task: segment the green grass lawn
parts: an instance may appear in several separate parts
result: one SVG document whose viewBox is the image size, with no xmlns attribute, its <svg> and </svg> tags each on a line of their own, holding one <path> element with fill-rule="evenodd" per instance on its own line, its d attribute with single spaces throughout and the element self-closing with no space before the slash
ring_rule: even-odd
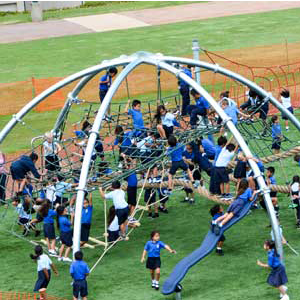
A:
<svg viewBox="0 0 300 300">
<path fill-rule="evenodd" d="M 300 24 L 298 20 L 300 9 L 291 9 L 282 11 L 226 17 L 204 20 L 179 23 L 141 28 L 100 33 L 94 33 L 24 42 L 0 45 L 0 56 L 2 63 L 0 69 L 0 82 L 10 82 L 27 79 L 33 76 L 40 78 L 45 78 L 53 76 L 64 76 L 98 63 L 105 59 L 117 57 L 122 54 L 130 54 L 142 50 L 180 56 L 191 55 L 191 42 L 193 38 L 199 38 L 201 46 L 213 51 L 282 43 L 286 38 L 289 43 L 299 41 Z"/>
<path fill-rule="evenodd" d="M 208 212 L 213 203 L 197 195 L 195 207 L 178 202 L 184 197 L 184 192 L 178 192 L 168 201 L 169 215 L 161 214 L 159 218 L 153 220 L 146 217 L 142 218 L 142 226 L 134 231 L 128 242 L 122 242 L 109 252 L 88 279 L 90 299 L 112 300 L 121 298 L 138 300 L 143 299 L 174 299 L 173 295 L 165 297 L 161 293 L 151 289 L 148 271 L 140 262 L 140 257 L 145 243 L 148 239 L 151 231 L 159 229 L 161 233 L 161 240 L 167 243 L 177 250 L 178 254 L 172 255 L 162 250 L 162 283 L 178 262 L 192 251 L 199 247 L 208 230 L 208 223 L 210 219 Z M 266 284 L 268 272 L 256 265 L 257 258 L 266 262 L 266 253 L 262 247 L 264 240 L 270 238 L 270 229 L 265 227 L 269 224 L 264 210 L 255 210 L 248 216 L 226 233 L 226 240 L 224 248 L 225 256 L 220 257 L 213 253 L 191 269 L 182 283 L 184 288 L 183 295 L 184 299 L 205 299 L 209 300 L 218 299 L 226 300 L 237 299 L 253 300 L 258 298 L 266 300 L 277 299 L 278 293 Z M 18 239 L 7 233 L 1 232 L 0 246 L 4 254 L 1 257 L 2 271 L 0 275 L 0 290 L 31 291 L 36 278 L 36 265 L 30 260 L 29 255 L 33 249 L 32 245 Z M 284 227 L 284 234 L 288 240 L 296 249 L 300 250 L 299 233 L 294 226 L 295 221 L 293 211 L 287 208 L 289 201 L 286 196 L 280 195 L 281 211 L 281 222 Z M 53 277 L 48 290 L 49 294 L 71 298 L 71 279 L 68 273 L 69 265 L 55 262 L 60 272 L 60 277 Z M 289 293 L 292 299 L 296 299 L 299 294 L 299 278 L 298 269 L 300 258 L 294 255 L 289 249 L 285 247 L 285 260 L 289 282 Z M 94 198 L 95 209 L 93 219 L 92 236 L 99 237 L 103 234 L 103 205 L 96 194 Z M 101 253 L 102 249 L 85 249 L 84 254 L 90 267 L 95 263 Z M 13 210 L 9 212 L 1 226 L 2 229 L 11 226 Z M 4 209 L 0 207 L 0 213 Z M 33 236 L 28 237 L 34 240 Z"/>
<path fill-rule="evenodd" d="M 110 13 L 114 13 L 122 11 L 137 10 L 152 8 L 159 8 L 169 6 L 173 6 L 185 4 L 189 4 L 185 1 L 89 1 L 85 5 L 75 8 L 70 8 L 55 10 L 49 10 L 43 12 L 43 20 L 58 19 L 92 15 Z M 31 17 L 30 12 L 25 12 L 23 13 L 6 13 L 0 14 L 0 23 L 5 24 L 20 23 L 31 22 Z"/>
</svg>

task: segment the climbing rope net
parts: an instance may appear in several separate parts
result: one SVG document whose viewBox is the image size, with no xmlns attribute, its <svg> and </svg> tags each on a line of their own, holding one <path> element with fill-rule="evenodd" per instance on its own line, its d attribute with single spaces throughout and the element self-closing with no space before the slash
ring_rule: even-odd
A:
<svg viewBox="0 0 300 300">
<path fill-rule="evenodd" d="M 122 188 L 126 188 L 126 178 L 133 173 L 138 173 L 138 196 L 137 205 L 132 215 L 139 222 L 129 223 L 128 237 L 141 222 L 143 215 L 148 208 L 168 199 L 164 191 L 168 185 L 167 180 L 171 160 L 167 154 L 167 140 L 159 136 L 155 117 L 157 105 L 164 105 L 168 111 L 174 114 L 178 123 L 173 133 L 181 145 L 196 145 L 201 137 L 215 139 L 219 136 L 221 128 L 225 128 L 225 133 L 232 142 L 238 144 L 246 156 L 250 153 L 265 163 L 277 163 L 285 175 L 283 160 L 300 152 L 299 142 L 297 138 L 297 128 L 281 135 L 281 153 L 273 155 L 272 150 L 272 132 L 270 122 L 270 116 L 264 121 L 257 116 L 260 106 L 248 113 L 250 117 L 239 120 L 237 127 L 240 137 L 232 128 L 230 119 L 226 116 L 218 103 L 205 94 L 206 90 L 193 81 L 189 83 L 178 66 L 174 67 L 172 63 L 196 64 L 193 60 L 164 57 L 157 55 L 152 58 L 151 54 L 140 53 L 132 56 L 110 61 L 71 76 L 36 97 L 26 109 L 13 116 L 12 120 L 1 132 L 0 139 L 3 151 L 15 142 L 17 136 L 27 141 L 20 149 L 28 149 L 17 154 L 29 155 L 33 151 L 41 157 L 36 165 L 39 172 L 43 175 L 41 180 L 36 180 L 33 175 L 28 175 L 23 197 L 27 205 L 26 210 L 29 220 L 39 210 L 39 199 L 43 198 L 42 194 L 54 188 L 59 181 L 71 183 L 62 196 L 66 201 L 70 214 L 75 212 L 75 206 L 71 206 L 76 197 L 75 233 L 78 237 L 78 210 L 81 216 L 82 200 L 81 193 L 88 192 L 96 196 L 98 188 L 108 189 L 113 181 L 118 180 L 122 181 Z M 135 130 L 130 116 L 123 109 L 131 98 L 127 80 L 128 74 L 136 61 L 155 65 L 157 77 L 157 94 L 154 100 L 142 100 L 142 110 L 145 129 Z M 34 244 L 44 242 L 38 237 L 41 224 L 29 227 L 21 223 L 12 203 L 16 188 L 10 172 L 10 165 L 19 158 L 8 155 L 6 161 L 2 163 L 1 186 L 1 229 Z M 198 118 L 197 126 L 191 126 L 189 116 L 181 116 L 180 112 L 182 103 L 181 95 L 177 93 L 164 96 L 160 76 L 162 69 L 174 73 L 178 78 L 187 82 L 191 88 L 196 88 L 210 102 L 212 112 L 209 119 Z M 49 126 L 47 115 L 40 122 L 33 122 L 29 115 L 24 117 L 34 106 L 55 90 L 79 78 L 82 78 L 68 97 L 65 106 L 58 114 L 54 127 Z M 101 106 L 98 99 L 90 100 L 79 99 L 77 95 L 88 80 L 111 67 L 123 65 L 123 70 L 111 87 Z M 177 172 L 173 182 L 176 191 L 189 188 L 210 200 L 227 205 L 233 200 L 225 200 L 210 194 L 208 190 L 209 176 L 196 162 L 193 171 L 201 173 L 201 185 L 195 188 L 184 172 Z M 104 250 L 93 268 L 98 264 L 110 248 L 122 239 L 111 242 L 107 240 L 107 208 L 104 200 L 102 217 L 95 211 L 94 216 L 102 225 L 103 235 L 91 237 L 86 247 L 93 248 L 104 245 Z M 53 168 L 46 168 L 44 147 L 45 131 L 51 131 L 53 135 L 53 144 L 58 143 L 60 147 L 56 162 L 52 162 Z M 286 112 L 275 99 L 255 84 L 235 76 L 233 80 L 237 80 L 263 95 L 265 102 Z M 125 80 L 127 89 L 127 99 L 118 100 L 112 98 L 118 87 L 118 83 Z M 201 68 L 229 76 L 233 75 L 218 66 L 202 63 Z M 289 193 L 288 178 L 285 176 L 285 185 L 269 187 L 284 193 Z M 153 147 L 148 151 L 144 151 L 145 138 L 152 138 Z M 152 174 L 156 167 L 159 180 L 153 183 Z M 160 199 L 150 204 L 151 196 L 157 192 Z M 142 204 L 145 189 L 151 190 L 146 201 Z M 233 169 L 235 165 L 233 161 L 228 167 Z M 235 180 L 232 176 L 231 184 L 235 186 Z M 256 177 L 262 176 L 255 169 Z M 122 128 L 122 132 L 117 132 L 115 128 Z M 8 134 L 15 125 L 14 133 Z M 110 115 L 106 114 L 110 104 Z M 35 237 L 31 234 L 30 230 L 35 231 Z M 222 122 L 217 122 L 221 116 Z M 125 158 L 120 154 L 125 153 Z M 177 151 L 176 147 L 171 151 Z"/>
</svg>

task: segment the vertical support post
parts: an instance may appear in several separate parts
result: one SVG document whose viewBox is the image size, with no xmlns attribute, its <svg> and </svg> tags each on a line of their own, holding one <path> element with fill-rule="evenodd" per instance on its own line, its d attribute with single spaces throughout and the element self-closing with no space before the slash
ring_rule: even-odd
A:
<svg viewBox="0 0 300 300">
<path fill-rule="evenodd" d="M 176 300 L 181 300 L 182 299 L 181 294 L 181 292 L 176 292 L 175 297 Z"/>
<path fill-rule="evenodd" d="M 194 60 L 200 61 L 199 60 L 199 52 L 200 50 L 199 43 L 198 39 L 193 39 L 192 44 L 193 56 Z M 200 85 L 201 84 L 200 71 L 200 67 L 196 66 L 195 69 L 195 78 L 196 82 Z"/>
</svg>

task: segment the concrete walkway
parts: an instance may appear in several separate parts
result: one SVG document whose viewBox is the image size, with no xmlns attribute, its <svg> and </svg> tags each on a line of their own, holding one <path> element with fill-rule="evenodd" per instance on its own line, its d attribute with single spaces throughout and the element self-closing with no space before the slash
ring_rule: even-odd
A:
<svg viewBox="0 0 300 300">
<path fill-rule="evenodd" d="M 183 5 L 162 8 L 131 11 L 117 13 L 103 14 L 81 17 L 69 18 L 62 20 L 52 20 L 39 23 L 29 23 L 9 25 L 0 25 L 0 43 L 8 43 L 33 40 L 54 37 L 58 37 L 70 35 L 76 35 L 84 33 L 109 31 L 173 23 L 234 15 L 246 14 L 279 10 L 294 8 L 300 8 L 300 1 L 223 1 L 221 2 L 194 3 Z"/>
</svg>

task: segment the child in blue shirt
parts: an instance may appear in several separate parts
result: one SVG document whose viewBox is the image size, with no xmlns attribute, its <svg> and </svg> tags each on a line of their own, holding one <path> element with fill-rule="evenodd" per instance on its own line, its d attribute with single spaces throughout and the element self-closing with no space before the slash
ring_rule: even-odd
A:
<svg viewBox="0 0 300 300">
<path fill-rule="evenodd" d="M 48 249 L 49 254 L 53 256 L 57 254 L 55 248 L 56 238 L 54 224 L 54 219 L 57 215 L 56 211 L 52 209 L 50 209 L 50 203 L 47 201 L 42 204 L 40 210 L 39 208 L 39 213 L 43 219 L 44 225 L 43 223 L 43 227 L 45 239 L 47 241 Z"/>
<path fill-rule="evenodd" d="M 276 179 L 274 175 L 275 171 L 275 168 L 271 166 L 267 168 L 266 175 L 266 182 L 268 186 L 271 185 L 275 185 L 277 184 Z M 277 192 L 275 191 L 271 191 L 270 194 L 271 199 L 274 207 L 275 213 L 276 211 L 276 216 L 279 217 L 279 208 L 278 203 Z"/>
<path fill-rule="evenodd" d="M 89 198 L 87 200 L 87 193 L 86 191 L 82 210 L 81 227 L 81 234 L 80 245 L 82 246 L 88 242 L 89 238 L 90 231 L 92 218 L 93 208 L 92 197 L 92 193 L 89 194 Z"/>
<path fill-rule="evenodd" d="M 79 297 L 79 293 L 82 298 L 82 300 L 87 300 L 88 292 L 88 288 L 86 278 L 89 275 L 90 271 L 88 266 L 86 262 L 83 261 L 83 254 L 81 251 L 77 251 L 74 256 L 75 257 L 75 261 L 71 264 L 70 269 L 70 274 L 73 279 L 73 292 L 74 300 L 77 300 Z"/>
<path fill-rule="evenodd" d="M 207 155 L 208 159 L 209 159 L 213 160 L 215 157 L 216 150 L 215 146 L 212 141 L 207 138 L 200 137 L 201 143 L 204 149 L 204 151 Z"/>
<path fill-rule="evenodd" d="M 68 257 L 72 246 L 73 244 L 72 239 L 73 231 L 71 227 L 73 220 L 74 215 L 72 213 L 71 216 L 71 223 L 68 219 L 67 216 L 68 212 L 66 208 L 63 206 L 58 206 L 57 209 L 58 219 L 57 225 L 60 230 L 60 239 L 62 244 L 59 250 L 59 254 L 58 261 L 71 262 L 73 261 Z M 66 246 L 65 254 L 64 257 L 62 257 L 65 247 Z"/>
<path fill-rule="evenodd" d="M 214 221 L 220 217 L 224 215 L 223 210 L 223 208 L 218 204 L 217 204 L 210 209 L 210 213 L 212 217 L 212 221 Z M 222 234 L 217 244 L 216 253 L 221 256 L 225 255 L 222 249 L 224 242 L 226 239 L 224 235 L 225 234 Z"/>
<path fill-rule="evenodd" d="M 148 255 L 146 266 L 146 268 L 150 269 L 150 273 L 152 282 L 152 288 L 159 290 L 160 268 L 161 267 L 160 252 L 161 249 L 165 249 L 172 253 L 176 254 L 176 251 L 172 249 L 167 245 L 164 243 L 160 241 L 160 235 L 159 231 L 152 231 L 150 237 L 150 241 L 147 242 L 144 248 L 141 259 L 141 263 L 145 262 L 145 257 L 147 253 Z"/>
<path fill-rule="evenodd" d="M 181 114 L 182 116 L 186 116 L 187 114 L 187 108 L 190 104 L 190 90 L 189 86 L 184 80 L 180 79 L 179 82 L 179 90 L 182 97 L 182 105 Z M 187 65 L 187 67 L 183 67 L 182 70 L 185 74 L 191 78 L 192 78 L 192 70 L 191 72 L 192 67 L 191 65 Z"/>
<path fill-rule="evenodd" d="M 132 108 L 128 110 L 130 103 L 131 100 L 129 99 L 127 104 L 125 108 L 125 112 L 132 117 L 133 122 L 133 126 L 135 135 L 136 136 L 141 138 L 146 136 L 146 133 L 144 124 L 143 115 L 141 111 L 141 101 L 136 99 L 132 101 Z"/>
<path fill-rule="evenodd" d="M 132 131 L 126 131 L 126 133 L 121 125 L 117 125 L 115 129 L 115 133 L 116 137 L 114 141 L 114 146 L 119 146 L 120 160 L 123 160 L 122 155 L 123 154 L 128 155 L 128 156 L 132 155 L 137 151 L 136 146 L 132 143 L 132 139 L 134 135 L 134 132 Z"/>
<path fill-rule="evenodd" d="M 168 143 L 170 147 L 167 150 L 167 154 L 171 159 L 171 167 L 168 176 L 168 189 L 167 193 L 171 195 L 173 184 L 173 177 L 178 169 L 182 169 L 182 170 L 187 172 L 190 180 L 191 180 L 193 184 L 195 184 L 192 173 L 187 164 L 184 162 L 182 154 L 184 150 L 184 146 L 182 144 L 178 143 L 177 144 L 177 140 L 175 136 L 171 135 L 168 139 Z"/>
<path fill-rule="evenodd" d="M 117 68 L 115 67 L 111 67 L 106 74 L 101 77 L 99 83 L 99 94 L 100 102 L 102 103 L 112 83 L 112 79 L 118 72 Z"/>
<path fill-rule="evenodd" d="M 272 149 L 274 150 L 274 154 L 276 154 L 280 152 L 282 135 L 281 126 L 279 123 L 279 117 L 275 115 L 271 117 L 272 127 L 272 140 L 273 138 L 272 145 Z"/>
<path fill-rule="evenodd" d="M 254 197 L 259 191 L 260 190 L 254 191 L 252 194 L 252 190 L 248 187 L 248 183 L 247 179 L 242 179 L 240 182 L 239 189 L 236 198 L 232 204 L 228 207 L 227 212 L 223 215 L 212 221 L 212 231 L 217 235 L 221 234 L 220 233 L 221 228 L 235 216 L 238 217 L 243 208 L 248 201 L 253 201 Z"/>
<path fill-rule="evenodd" d="M 268 253 L 268 262 L 267 264 L 263 263 L 259 260 L 257 260 L 257 265 L 258 265 L 265 268 L 271 269 L 271 272 L 268 277 L 267 282 L 270 285 L 275 288 L 279 290 L 280 294 L 280 299 L 283 300 L 289 300 L 289 297 L 287 293 L 287 288 L 285 285 L 288 281 L 285 268 L 283 264 L 281 263 L 279 254 L 278 254 L 276 249 L 275 242 L 270 240 L 266 240 L 264 244 L 264 250 L 269 252 Z"/>
</svg>

